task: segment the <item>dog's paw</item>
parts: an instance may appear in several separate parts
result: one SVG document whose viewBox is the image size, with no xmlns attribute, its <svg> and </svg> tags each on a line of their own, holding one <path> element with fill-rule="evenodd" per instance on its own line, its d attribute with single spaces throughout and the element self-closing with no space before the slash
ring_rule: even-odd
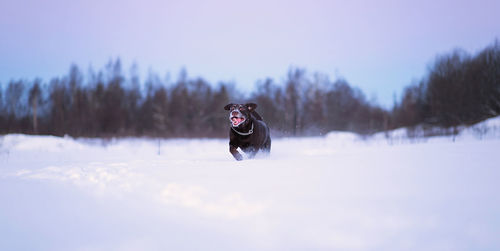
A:
<svg viewBox="0 0 500 251">
<path fill-rule="evenodd" d="M 243 156 L 242 155 L 238 153 L 239 154 L 235 154 L 234 157 L 237 161 L 242 161 L 243 160 Z"/>
</svg>

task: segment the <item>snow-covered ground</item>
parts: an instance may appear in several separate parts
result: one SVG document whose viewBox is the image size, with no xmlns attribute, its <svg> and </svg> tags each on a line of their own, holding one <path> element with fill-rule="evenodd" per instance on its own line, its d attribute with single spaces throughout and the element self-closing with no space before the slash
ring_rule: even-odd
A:
<svg viewBox="0 0 500 251">
<path fill-rule="evenodd" d="M 495 118 L 467 130 L 455 138 L 406 139 L 402 130 L 362 140 L 350 133 L 331 133 L 323 137 L 309 138 L 274 139 L 271 157 L 236 162 L 229 153 L 227 140 L 204 139 L 192 140 L 163 140 L 158 155 L 158 141 L 145 139 L 124 139 L 108 141 L 17 135 L 0 136 L 0 250 L 500 250 L 500 118 Z"/>
</svg>

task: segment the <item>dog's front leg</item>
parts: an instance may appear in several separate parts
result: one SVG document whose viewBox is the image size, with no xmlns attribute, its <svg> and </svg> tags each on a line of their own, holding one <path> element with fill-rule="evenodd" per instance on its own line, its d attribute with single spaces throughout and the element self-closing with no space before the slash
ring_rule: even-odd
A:
<svg viewBox="0 0 500 251">
<path fill-rule="evenodd" d="M 229 150 L 230 152 L 234 157 L 237 161 L 239 161 L 243 160 L 243 156 L 238 152 L 237 147 L 230 145 Z"/>
</svg>

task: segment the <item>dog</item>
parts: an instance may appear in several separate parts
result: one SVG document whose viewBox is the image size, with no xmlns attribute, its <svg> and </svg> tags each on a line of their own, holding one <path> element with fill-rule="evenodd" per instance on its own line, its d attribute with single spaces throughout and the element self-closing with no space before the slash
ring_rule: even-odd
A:
<svg viewBox="0 0 500 251">
<path fill-rule="evenodd" d="M 248 158 L 253 158 L 260 151 L 269 154 L 271 149 L 271 140 L 269 128 L 263 120 L 261 116 L 255 111 L 258 105 L 254 103 L 240 104 L 234 104 L 230 103 L 223 108 L 229 112 L 229 120 L 231 124 L 229 132 L 229 150 L 235 159 L 239 161 L 243 160 L 243 156 L 237 149 L 239 148 L 246 154 Z"/>
</svg>

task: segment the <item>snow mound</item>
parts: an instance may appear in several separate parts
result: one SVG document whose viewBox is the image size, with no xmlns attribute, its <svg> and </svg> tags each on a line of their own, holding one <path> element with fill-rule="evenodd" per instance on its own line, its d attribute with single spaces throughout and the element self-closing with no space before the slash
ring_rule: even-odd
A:
<svg viewBox="0 0 500 251">
<path fill-rule="evenodd" d="M 4 148 L 8 148 L 12 150 L 27 151 L 32 150 L 52 152 L 61 152 L 71 150 L 75 150 L 75 151 L 87 149 L 87 146 L 69 137 L 44 136 L 36 135 L 11 134 L 1 137 L 1 144 Z"/>
<path fill-rule="evenodd" d="M 500 138 L 500 116 L 492 118 L 476 124 L 469 127 L 464 128 L 461 132 L 460 135 L 465 137 L 469 136 L 470 137 L 475 137 L 481 139 L 491 139 Z"/>
</svg>

